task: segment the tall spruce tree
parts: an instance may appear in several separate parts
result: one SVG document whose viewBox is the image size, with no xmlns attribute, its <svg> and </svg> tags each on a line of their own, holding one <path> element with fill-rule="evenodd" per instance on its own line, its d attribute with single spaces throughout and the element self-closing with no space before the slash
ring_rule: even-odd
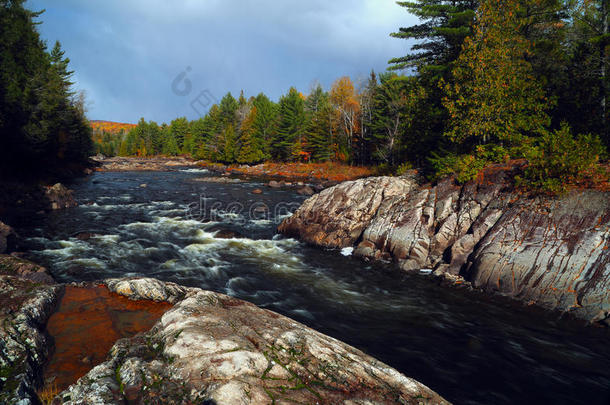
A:
<svg viewBox="0 0 610 405">
<path fill-rule="evenodd" d="M 282 96 L 279 103 L 279 120 L 277 129 L 271 145 L 273 159 L 284 161 L 294 159 L 298 152 L 305 134 L 305 127 L 306 119 L 304 107 L 304 101 L 299 92 L 293 86 L 289 91 L 287 95 Z"/>
<path fill-rule="evenodd" d="M 255 137 L 260 140 L 263 154 L 265 160 L 271 159 L 271 144 L 272 140 L 275 136 L 275 132 L 277 128 L 278 108 L 276 104 L 271 101 L 268 97 L 261 93 L 253 100 L 253 107 L 255 107 L 257 111 L 255 120 L 253 124 L 255 129 Z"/>
<path fill-rule="evenodd" d="M 306 131 L 308 140 L 308 145 L 307 150 L 310 154 L 313 161 L 328 161 L 331 157 L 331 147 L 334 137 L 333 118 L 335 115 L 329 100 L 329 94 L 322 89 L 321 85 L 318 84 L 305 101 L 305 106 L 308 118 Z"/>
<path fill-rule="evenodd" d="M 249 164 L 261 162 L 264 158 L 261 142 L 257 135 L 255 125 L 257 114 L 257 108 L 253 106 L 248 114 L 242 123 L 240 131 L 241 132 L 240 143 L 241 143 L 237 160 L 238 163 Z"/>
</svg>

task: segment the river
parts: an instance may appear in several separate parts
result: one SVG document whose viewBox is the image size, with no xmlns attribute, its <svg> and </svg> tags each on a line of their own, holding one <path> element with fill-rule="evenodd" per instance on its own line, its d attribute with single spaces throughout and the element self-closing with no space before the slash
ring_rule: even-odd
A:
<svg viewBox="0 0 610 405">
<path fill-rule="evenodd" d="M 166 172 L 97 173 L 72 185 L 79 208 L 21 218 L 17 226 L 29 258 L 46 266 L 59 282 L 88 281 L 114 277 L 145 276 L 225 293 L 288 316 L 322 332 L 353 345 L 427 385 L 456 404 L 610 404 L 610 347 L 608 330 L 592 327 L 537 308 L 527 307 L 509 300 L 463 289 L 443 287 L 427 276 L 404 274 L 389 264 L 371 264 L 350 256 L 348 251 L 318 249 L 276 234 L 276 226 L 285 214 L 306 199 L 291 191 L 266 188 L 262 182 L 218 183 L 210 181 L 212 175 L 202 170 L 184 170 Z M 228 232 L 234 232 L 231 239 L 217 237 Z M 258 187 L 264 194 L 252 194 Z"/>
</svg>

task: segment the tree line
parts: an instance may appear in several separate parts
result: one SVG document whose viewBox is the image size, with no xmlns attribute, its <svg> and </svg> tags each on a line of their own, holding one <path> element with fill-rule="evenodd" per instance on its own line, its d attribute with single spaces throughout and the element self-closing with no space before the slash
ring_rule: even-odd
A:
<svg viewBox="0 0 610 405">
<path fill-rule="evenodd" d="M 84 96 L 73 91 L 71 77 L 73 72 L 69 70 L 69 61 L 57 41 L 50 51 L 37 33 L 36 20 L 42 12 L 32 12 L 24 7 L 24 0 L 0 0 L 0 176 L 52 174 L 70 171 L 87 164 L 87 160 L 92 151 L 91 130 L 85 117 Z"/>
<path fill-rule="evenodd" d="M 605 148 L 609 145 L 608 80 L 608 0 L 589 1 L 563 0 L 416 0 L 397 3 L 420 18 L 420 24 L 400 29 L 393 37 L 417 41 L 409 54 L 391 60 L 388 72 L 370 75 L 369 81 L 358 87 L 347 77 L 337 80 L 327 92 L 318 84 L 306 96 L 293 88 L 276 103 L 263 94 L 246 99 L 242 93 L 237 100 L 229 93 L 201 119 L 189 122 L 183 117 L 164 125 L 142 121 L 119 142 L 110 138 L 98 145 L 100 152 L 119 155 L 190 154 L 197 158 L 227 163 L 254 163 L 266 161 L 337 161 L 359 165 L 384 165 L 391 168 L 421 167 L 434 178 L 456 173 L 460 182 L 472 179 L 486 164 L 513 159 L 528 159 L 533 167 L 546 168 L 544 173 L 529 173 L 530 180 L 545 183 L 552 173 L 562 173 L 567 178 L 542 185 L 558 189 L 558 181 L 577 176 L 605 157 Z M 564 159 L 575 163 L 567 168 L 550 168 L 541 159 L 578 152 L 582 154 Z"/>
<path fill-rule="evenodd" d="M 190 122 L 183 117 L 161 125 L 141 119 L 136 128 L 118 137 L 99 131 L 96 138 L 97 152 L 107 155 L 140 156 L 189 154 L 193 157 L 217 162 L 250 164 L 268 161 L 320 162 L 329 160 L 361 165 L 380 164 L 394 165 L 398 162 L 397 141 L 406 123 L 405 119 L 415 116 L 417 98 L 410 94 L 415 82 L 414 78 L 387 72 L 377 76 L 373 71 L 368 81 L 359 89 L 348 76 L 335 81 L 328 92 L 317 83 L 306 96 L 293 87 L 275 103 L 263 93 L 247 99 L 242 92 L 237 99 L 230 93 L 226 94 L 217 105 L 212 106 L 204 117 Z M 413 147 L 423 149 L 414 143 Z"/>
</svg>

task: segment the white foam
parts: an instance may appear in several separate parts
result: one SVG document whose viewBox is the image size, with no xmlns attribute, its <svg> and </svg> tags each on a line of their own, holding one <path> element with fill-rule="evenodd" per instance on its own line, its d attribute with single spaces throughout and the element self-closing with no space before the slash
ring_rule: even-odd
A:
<svg viewBox="0 0 610 405">
<path fill-rule="evenodd" d="M 183 169 L 178 171 L 188 173 L 208 173 L 210 172 L 206 169 Z"/>
<path fill-rule="evenodd" d="M 341 254 L 344 256 L 351 256 L 353 254 L 354 248 L 352 247 L 346 247 L 341 250 Z"/>
</svg>

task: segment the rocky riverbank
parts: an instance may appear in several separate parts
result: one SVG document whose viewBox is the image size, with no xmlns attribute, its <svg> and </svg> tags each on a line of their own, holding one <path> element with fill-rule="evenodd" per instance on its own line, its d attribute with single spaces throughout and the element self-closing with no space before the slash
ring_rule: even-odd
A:
<svg viewBox="0 0 610 405">
<path fill-rule="evenodd" d="M 116 172 L 129 171 L 165 171 L 173 169 L 177 167 L 191 167 L 195 168 L 200 167 L 200 163 L 194 160 L 184 157 L 174 157 L 170 158 L 160 157 L 146 158 L 124 157 L 106 157 L 99 155 L 91 159 L 98 164 L 97 171 L 104 171 Z"/>
<path fill-rule="evenodd" d="M 116 341 L 103 361 L 96 364 L 95 356 L 86 356 L 92 370 L 54 398 L 52 404 L 175 403 L 257 404 L 293 402 L 300 403 L 387 404 L 444 404 L 448 403 L 430 389 L 352 347 L 315 331 L 288 318 L 237 299 L 220 294 L 151 279 L 113 279 L 97 283 L 66 286 L 55 284 L 44 268 L 5 254 L 0 261 L 0 403 L 39 404 L 38 392 L 48 401 L 51 391 L 43 390 L 42 371 L 52 354 L 54 346 L 44 326 L 60 305 L 74 307 L 72 303 L 64 304 L 61 297 L 67 289 L 83 291 L 70 293 L 79 297 L 91 295 L 86 292 L 106 288 L 106 295 L 127 297 L 133 303 L 156 302 L 163 303 L 165 313 L 149 331 Z M 105 313 L 102 302 L 96 299 L 89 305 L 77 300 L 81 307 L 93 305 L 91 316 Z M 74 325 L 64 325 L 70 313 L 54 324 L 68 329 Z M 81 331 L 88 340 L 98 339 L 87 331 Z M 135 305 L 141 310 L 155 307 L 150 305 Z"/>
<path fill-rule="evenodd" d="M 415 177 L 379 177 L 347 182 L 326 190 L 306 201 L 296 213 L 281 224 L 279 231 L 316 245 L 334 248 L 354 248 L 355 255 L 368 259 L 393 261 L 404 271 L 421 271 L 450 279 L 459 283 L 471 283 L 473 287 L 503 294 L 527 303 L 565 312 L 589 321 L 610 324 L 610 193 L 590 190 L 576 191 L 561 198 L 527 196 L 512 187 L 513 172 L 509 168 L 489 168 L 479 180 L 458 187 L 450 178 L 434 186 L 420 184 Z"/>
</svg>

